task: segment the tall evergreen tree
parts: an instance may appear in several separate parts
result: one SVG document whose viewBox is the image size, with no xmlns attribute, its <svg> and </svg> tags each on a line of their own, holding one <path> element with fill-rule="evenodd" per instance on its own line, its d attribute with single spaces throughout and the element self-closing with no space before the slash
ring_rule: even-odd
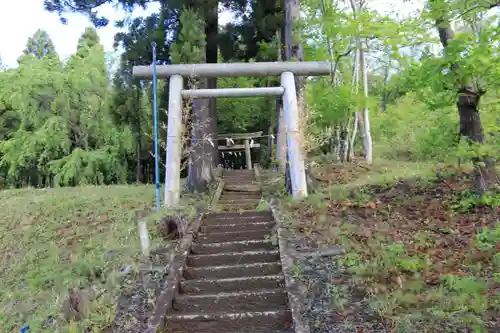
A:
<svg viewBox="0 0 500 333">
<path fill-rule="evenodd" d="M 32 37 L 29 38 L 25 49 L 24 54 L 33 56 L 39 59 L 41 59 L 47 56 L 52 56 L 56 54 L 55 47 L 47 32 L 39 28 Z"/>
</svg>

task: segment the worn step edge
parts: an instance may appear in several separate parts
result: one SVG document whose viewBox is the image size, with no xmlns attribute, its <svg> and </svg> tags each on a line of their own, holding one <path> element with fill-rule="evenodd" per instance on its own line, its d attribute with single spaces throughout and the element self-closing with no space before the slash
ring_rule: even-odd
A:
<svg viewBox="0 0 500 333">
<path fill-rule="evenodd" d="M 262 198 L 260 197 L 251 198 L 231 197 L 223 197 L 219 199 L 218 203 L 226 203 L 243 204 L 250 203 L 254 204 L 255 203 L 259 204 L 262 200 Z"/>
<path fill-rule="evenodd" d="M 284 275 L 285 284 L 285 288 L 288 294 L 288 299 L 290 310 L 294 325 L 295 333 L 310 333 L 311 330 L 307 320 L 302 316 L 305 311 L 302 300 L 307 294 L 307 288 L 299 281 L 295 277 L 292 272 L 295 266 L 293 257 L 287 252 L 286 240 L 284 235 L 285 231 L 282 227 L 283 218 L 278 208 L 276 199 L 273 199 L 268 203 L 273 217 L 277 224 L 277 235 L 280 254 L 280 260 L 282 267 L 282 271 Z"/>
<path fill-rule="evenodd" d="M 266 250 L 262 251 L 253 251 L 231 252 L 226 252 L 211 254 L 189 255 L 187 259 L 187 264 L 192 267 L 195 267 L 209 264 L 214 265 L 221 265 L 225 263 L 230 264 L 237 263 L 244 264 L 242 263 L 263 262 L 274 262 L 280 259 L 278 250 Z"/>
<path fill-rule="evenodd" d="M 249 240 L 235 241 L 212 243 L 197 243 L 193 245 L 192 250 L 192 254 L 211 254 L 225 252 L 241 252 L 251 250 L 269 250 L 278 248 L 273 244 L 271 240 L 267 240 Z"/>
<path fill-rule="evenodd" d="M 256 198 L 232 198 L 222 197 L 218 199 L 218 204 L 231 204 L 229 203 L 236 204 L 251 204 L 260 203 L 261 199 L 259 196 L 259 198 L 255 197 Z"/>
<path fill-rule="evenodd" d="M 171 309 L 172 302 L 176 295 L 178 293 L 182 275 L 186 266 L 186 260 L 192 246 L 193 240 L 199 229 L 204 214 L 198 214 L 189 227 L 188 232 L 181 240 L 173 260 L 170 264 L 167 278 L 160 291 L 156 296 L 154 308 L 150 314 L 147 323 L 147 330 L 143 333 L 152 333 L 164 328 L 165 318 L 166 313 Z"/>
<path fill-rule="evenodd" d="M 256 223 L 260 223 L 264 222 L 268 223 L 275 222 L 273 218 L 272 217 L 268 217 L 262 216 L 263 217 L 254 218 L 236 217 L 225 219 L 208 219 L 203 221 L 203 225 L 201 226 L 206 226 L 219 225 L 217 226 L 225 225 L 238 224 L 243 225 L 241 224 Z M 225 212 L 228 213 L 234 213 L 232 212 Z"/>
<path fill-rule="evenodd" d="M 180 283 L 180 291 L 185 294 L 203 292 L 207 291 L 214 292 L 218 290 L 224 291 L 248 290 L 270 288 L 280 288 L 284 287 L 284 274 L 275 274 L 273 275 L 236 277 L 220 279 L 208 279 L 186 280 L 182 280 Z"/>
<path fill-rule="evenodd" d="M 250 197 L 245 195 L 240 196 L 234 195 L 228 195 L 226 196 L 222 196 L 218 199 L 221 201 L 240 201 L 244 202 L 251 201 L 253 202 L 256 201 L 260 202 L 262 200 L 262 196 L 254 196 Z"/>
<path fill-rule="evenodd" d="M 281 329 L 290 324 L 291 318 L 291 313 L 287 310 L 281 310 L 254 312 L 247 311 L 230 313 L 226 312 L 214 313 L 201 313 L 169 315 L 166 316 L 167 326 L 173 332 L 181 333 L 194 332 L 221 332 L 225 333 L 246 332 L 251 332 L 255 329 L 260 329 L 264 328 L 273 329 Z"/>
<path fill-rule="evenodd" d="M 265 239 L 272 234 L 272 231 L 263 229 L 258 230 L 242 230 L 238 231 L 218 232 L 202 233 L 198 235 L 197 240 L 198 243 L 212 243 L 228 241 L 249 240 L 256 240 Z"/>
<path fill-rule="evenodd" d="M 244 197 L 260 197 L 262 196 L 262 192 L 258 192 L 252 193 L 253 192 L 247 193 L 243 192 L 227 191 L 223 191 L 221 194 L 221 196 L 225 196 Z"/>
<path fill-rule="evenodd" d="M 272 213 L 269 211 L 262 211 L 260 212 L 254 211 L 250 212 L 238 213 L 237 212 L 229 213 L 210 213 L 205 216 L 205 219 L 232 219 L 235 217 L 242 217 L 250 219 L 253 219 L 265 217 L 267 218 L 269 217 L 273 217 Z"/>
<path fill-rule="evenodd" d="M 260 289 L 240 291 L 212 293 L 192 294 L 181 295 L 176 297 L 173 304 L 172 309 L 177 312 L 181 312 L 185 314 L 196 312 L 242 311 L 257 311 L 274 310 L 282 308 L 287 308 L 288 303 L 287 294 L 284 288 L 274 288 L 272 289 Z"/>
<path fill-rule="evenodd" d="M 187 267 L 184 271 L 184 275 L 187 279 L 212 278 L 222 278 L 242 276 L 253 276 L 272 275 L 280 273 L 282 272 L 281 262 L 254 263 L 214 266 L 192 267 Z"/>
<path fill-rule="evenodd" d="M 236 223 L 218 224 L 202 225 L 200 231 L 204 233 L 215 232 L 219 232 L 219 230 L 245 231 L 256 230 L 271 230 L 275 225 L 274 220 L 269 222 L 256 222 Z"/>
<path fill-rule="evenodd" d="M 230 208 L 233 209 L 237 209 L 249 211 L 255 210 L 259 203 L 260 202 L 246 203 L 241 203 L 233 202 L 235 203 L 230 202 L 222 203 L 218 202 L 215 206 L 224 209 Z"/>
</svg>

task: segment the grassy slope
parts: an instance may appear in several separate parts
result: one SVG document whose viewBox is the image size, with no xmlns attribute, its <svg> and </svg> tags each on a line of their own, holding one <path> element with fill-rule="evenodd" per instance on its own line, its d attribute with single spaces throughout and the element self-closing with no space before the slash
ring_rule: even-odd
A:
<svg viewBox="0 0 500 333">
<path fill-rule="evenodd" d="M 500 230 L 498 224 L 500 198 L 490 198 L 491 208 L 480 204 L 469 192 L 470 184 L 466 176 L 453 170 L 439 171 L 437 179 L 435 165 L 382 161 L 372 166 L 354 165 L 347 166 L 322 163 L 313 170 L 323 180 L 321 191 L 298 203 L 285 199 L 282 206 L 292 214 L 292 229 L 312 245 L 337 243 L 346 246 L 347 254 L 341 259 L 349 273 L 347 279 L 352 288 L 351 292 L 363 294 L 365 307 L 380 316 L 386 325 L 400 332 L 465 332 L 486 327 L 492 332 L 500 328 L 498 319 L 493 315 L 500 310 L 500 281 L 499 270 Z M 344 296 L 335 294 L 337 308 L 333 309 L 340 320 L 347 322 L 357 311 L 339 300 Z"/>
<path fill-rule="evenodd" d="M 92 288 L 89 294 L 102 293 L 98 300 L 93 302 L 84 326 L 88 324 L 95 328 L 104 327 L 114 318 L 116 297 L 119 291 L 119 283 L 116 282 L 119 269 L 129 264 L 137 262 L 140 246 L 136 230 L 136 213 L 154 207 L 154 186 L 111 186 L 107 187 L 88 187 L 49 189 L 29 189 L 0 191 L 0 260 L 3 268 L 0 273 L 0 332 L 18 332 L 24 321 L 32 326 L 30 331 L 41 332 L 38 328 L 50 317 L 61 318 L 61 307 L 70 287 L 79 287 Z M 160 241 L 153 231 L 153 247 Z M 63 325 L 57 330 L 68 331 L 68 327 Z"/>
</svg>

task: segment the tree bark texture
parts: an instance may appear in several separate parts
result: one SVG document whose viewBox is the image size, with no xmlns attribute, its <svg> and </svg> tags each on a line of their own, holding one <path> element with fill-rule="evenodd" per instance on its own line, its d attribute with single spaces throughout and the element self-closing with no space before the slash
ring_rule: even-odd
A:
<svg viewBox="0 0 500 333">
<path fill-rule="evenodd" d="M 206 63 L 218 63 L 218 46 L 217 42 L 218 30 L 218 1 L 209 1 L 211 2 L 206 4 L 211 6 L 206 11 L 206 27 L 205 31 L 206 35 Z M 219 162 L 219 155 L 217 141 L 217 136 L 218 132 L 217 127 L 216 98 L 212 98 L 208 100 L 209 110 L 209 123 L 207 127 L 207 137 L 210 138 L 213 143 L 206 146 L 207 151 L 210 155 L 212 168 L 216 168 Z M 207 89 L 213 89 L 217 88 L 217 77 L 209 77 L 207 81 Z"/>
<path fill-rule="evenodd" d="M 210 103 L 208 99 L 195 99 L 192 104 L 192 114 L 191 118 L 192 136 L 191 147 L 189 161 L 188 180 L 187 185 L 190 191 L 195 192 L 206 192 L 208 189 L 208 184 L 211 180 L 212 158 L 213 151 L 211 146 L 207 139 L 207 133 L 209 133 L 209 128 L 211 124 L 210 117 Z M 200 88 L 208 88 L 208 78 L 200 78 Z M 202 52 L 200 63 L 206 63 L 206 52 Z"/>
<path fill-rule="evenodd" d="M 457 80 L 458 88 L 457 108 L 459 115 L 459 137 L 463 137 L 471 144 L 477 144 L 482 145 L 484 141 L 483 129 L 480 115 L 478 107 L 480 99 L 484 92 L 470 84 L 471 78 L 467 78 L 461 82 Z M 489 157 L 478 157 L 473 159 L 474 167 L 474 186 L 477 192 L 482 194 L 494 188 L 498 183 L 498 178 L 493 158 Z M 431 6 L 435 6 L 434 11 L 436 26 L 445 53 L 448 49 L 449 43 L 455 36 L 448 17 L 448 13 L 443 0 L 431 0 Z M 459 64 L 453 63 L 450 69 L 458 78 L 460 69 Z"/>
</svg>

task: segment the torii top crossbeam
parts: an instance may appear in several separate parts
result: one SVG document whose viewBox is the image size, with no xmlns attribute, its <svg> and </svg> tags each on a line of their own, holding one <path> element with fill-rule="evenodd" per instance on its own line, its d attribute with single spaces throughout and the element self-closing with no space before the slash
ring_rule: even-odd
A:
<svg viewBox="0 0 500 333">
<path fill-rule="evenodd" d="M 166 78 L 175 75 L 180 75 L 184 77 L 212 77 L 261 76 L 278 76 L 285 72 L 290 72 L 299 76 L 318 76 L 331 74 L 331 63 L 327 62 L 256 62 L 254 63 L 214 63 L 192 64 L 160 65 L 156 66 L 157 74 L 158 78 Z M 153 75 L 153 66 L 133 66 L 133 76 L 139 79 L 151 79 Z"/>
<path fill-rule="evenodd" d="M 258 131 L 260 132 L 244 133 L 233 133 L 223 134 L 219 134 L 217 138 L 218 140 L 231 139 L 235 140 L 246 139 L 251 139 L 261 137 L 263 133 L 263 131 Z"/>
</svg>

